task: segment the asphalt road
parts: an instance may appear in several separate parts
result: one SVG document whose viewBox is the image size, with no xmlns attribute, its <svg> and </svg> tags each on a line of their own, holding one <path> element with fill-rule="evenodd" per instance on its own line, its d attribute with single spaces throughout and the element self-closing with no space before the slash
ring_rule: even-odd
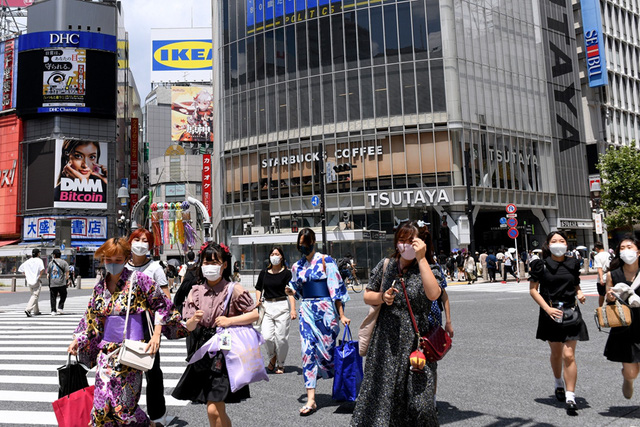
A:
<svg viewBox="0 0 640 427">
<path fill-rule="evenodd" d="M 593 280 L 584 280 L 583 287 L 589 296 L 582 311 L 589 329 L 590 341 L 579 343 L 577 348 L 578 378 L 577 394 L 578 416 L 570 417 L 565 413 L 564 404 L 556 401 L 553 395 L 554 384 L 549 362 L 549 349 L 546 343 L 535 339 L 538 309 L 528 293 L 527 283 L 459 285 L 449 287 L 455 333 L 452 350 L 438 366 L 438 405 L 440 424 L 453 426 L 640 426 L 639 393 L 628 401 L 622 397 L 620 365 L 607 361 L 602 355 L 607 335 L 597 331 L 591 315 L 597 304 Z M 331 398 L 331 380 L 319 380 L 317 392 L 318 413 L 303 419 L 297 413 L 304 402 L 305 394 L 300 366 L 300 346 L 297 321 L 293 321 L 291 330 L 289 355 L 283 375 L 269 375 L 270 381 L 251 385 L 252 399 L 240 404 L 228 405 L 228 412 L 235 426 L 347 426 L 354 403 L 335 403 Z M 0 362 L 0 426 L 48 424 L 45 420 L 51 420 L 50 405 L 46 400 L 55 394 L 55 372 L 31 373 L 47 378 L 40 386 L 37 378 L 30 377 L 31 384 L 15 379 L 30 373 L 7 369 L 7 364 L 43 363 L 62 365 L 59 361 L 34 361 L 21 360 L 17 353 L 14 360 Z M 47 328 L 47 323 L 57 323 L 64 318 L 72 329 L 90 292 L 70 290 L 75 312 L 58 317 L 40 316 L 33 321 L 19 321 L 20 309 L 29 297 L 26 293 L 0 295 L 0 358 L 11 353 L 1 348 L 12 340 L 5 327 L 12 318 L 15 325 L 25 325 L 16 332 Z M 182 342 L 165 342 L 163 348 L 166 387 L 165 394 L 169 395 L 184 366 Z M 178 417 L 171 426 L 207 426 L 205 406 L 172 401 L 169 411 Z M 347 314 L 357 326 L 368 312 L 361 294 L 352 294 L 353 301 L 347 305 Z M 27 422 L 8 422 L 12 412 L 42 410 L 41 423 Z M 55 358 L 62 358 L 66 333 L 50 349 Z M 48 313 L 48 290 L 44 288 L 41 300 L 41 310 Z M 28 392 L 39 397 L 21 399 L 22 392 Z"/>
</svg>

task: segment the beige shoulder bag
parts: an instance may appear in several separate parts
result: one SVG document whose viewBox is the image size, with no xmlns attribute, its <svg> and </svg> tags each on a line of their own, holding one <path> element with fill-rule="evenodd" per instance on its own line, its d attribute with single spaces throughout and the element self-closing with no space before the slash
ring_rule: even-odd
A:
<svg viewBox="0 0 640 427">
<path fill-rule="evenodd" d="M 151 369 L 154 363 L 155 355 L 145 352 L 147 343 L 140 341 L 126 339 L 126 335 L 129 318 L 132 294 L 133 287 L 137 282 L 137 271 L 133 271 L 129 288 L 127 308 L 125 322 L 122 345 L 117 356 L 117 362 L 126 366 L 145 372 Z M 145 311 L 147 318 L 147 327 L 149 328 L 150 336 L 153 336 L 153 332 L 151 329 L 148 311 Z"/>
</svg>

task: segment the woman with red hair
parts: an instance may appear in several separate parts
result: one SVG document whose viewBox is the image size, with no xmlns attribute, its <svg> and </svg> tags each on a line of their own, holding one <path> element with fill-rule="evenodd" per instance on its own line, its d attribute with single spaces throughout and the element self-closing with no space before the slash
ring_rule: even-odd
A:
<svg viewBox="0 0 640 427">
<path fill-rule="evenodd" d="M 109 426 L 132 425 L 154 425 L 138 404 L 142 387 L 142 371 L 119 363 L 116 355 L 120 349 L 125 331 L 124 326 L 127 312 L 129 312 L 129 326 L 126 330 L 127 339 L 147 342 L 145 352 L 154 354 L 158 351 L 161 333 L 176 338 L 186 335 L 189 327 L 194 328 L 193 318 L 185 324 L 173 317 L 171 302 L 147 275 L 133 272 L 125 267 L 131 253 L 131 247 L 125 238 L 111 238 L 95 252 L 95 257 L 104 263 L 106 274 L 96 285 L 86 311 L 74 333 L 74 338 L 67 351 L 72 354 L 79 356 L 80 361 L 90 367 L 97 366 L 93 407 L 91 415 L 91 425 Z M 146 310 L 155 313 L 153 336 L 149 339 L 145 338 L 143 320 Z"/>
</svg>

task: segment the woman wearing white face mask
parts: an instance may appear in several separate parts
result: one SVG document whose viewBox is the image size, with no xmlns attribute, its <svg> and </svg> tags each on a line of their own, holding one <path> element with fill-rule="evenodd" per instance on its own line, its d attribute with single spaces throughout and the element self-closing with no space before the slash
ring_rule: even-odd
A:
<svg viewBox="0 0 640 427">
<path fill-rule="evenodd" d="M 274 246 L 270 253 L 269 264 L 259 275 L 256 285 L 256 300 L 265 307 L 265 312 L 261 326 L 261 331 L 265 340 L 265 346 L 269 360 L 268 371 L 278 374 L 284 374 L 284 365 L 288 351 L 289 345 L 288 341 L 291 321 L 297 317 L 294 297 L 286 295 L 285 289 L 292 277 L 291 272 L 286 266 L 284 260 L 284 252 L 281 246 Z"/>
<path fill-rule="evenodd" d="M 80 361 L 88 366 L 97 366 L 96 373 L 94 407 L 91 416 L 92 425 L 155 425 L 138 405 L 142 384 L 142 371 L 118 363 L 116 355 L 122 343 L 127 307 L 129 308 L 129 325 L 126 330 L 128 339 L 139 341 L 148 341 L 145 351 L 154 354 L 158 351 L 161 332 L 172 323 L 172 304 L 148 276 L 136 273 L 136 278 L 132 281 L 133 273 L 124 267 L 131 254 L 130 244 L 123 238 L 111 238 L 95 252 L 96 258 L 104 262 L 106 276 L 97 283 L 85 314 L 74 333 L 74 339 L 67 351 L 72 354 L 78 354 Z M 145 339 L 144 326 L 145 311 L 155 312 L 154 332 L 150 340 Z M 184 328 L 175 318 L 176 328 L 184 330 L 182 336 L 186 335 Z"/>
<path fill-rule="evenodd" d="M 622 372 L 623 380 L 622 391 L 625 398 L 631 399 L 633 392 L 633 384 L 638 375 L 640 367 L 640 307 L 631 308 L 633 321 L 629 327 L 617 327 L 611 329 L 605 348 L 604 354 L 608 360 L 622 363 Z M 615 257 L 611 262 L 606 286 L 607 290 L 607 300 L 613 303 L 616 299 L 612 287 L 619 283 L 624 283 L 631 286 L 640 269 L 638 258 L 640 243 L 635 237 L 630 235 L 624 237 L 616 249 Z M 640 296 L 640 287 L 634 291 Z"/>
<path fill-rule="evenodd" d="M 567 414 L 576 415 L 575 389 L 577 377 L 577 367 L 575 359 L 575 352 L 577 341 L 587 341 L 589 338 L 587 329 L 576 300 L 583 304 L 587 301 L 580 288 L 579 263 L 574 257 L 564 257 L 567 250 L 567 236 L 558 230 L 549 234 L 542 248 L 543 259 L 533 260 L 530 265 L 530 294 L 540 307 L 536 338 L 548 342 L 551 352 L 550 361 L 555 380 L 555 395 L 558 400 L 566 403 Z"/>
<path fill-rule="evenodd" d="M 251 295 L 236 282 L 226 309 L 225 304 L 231 278 L 231 256 L 228 246 L 209 241 L 202 246 L 199 256 L 200 276 L 197 284 L 192 287 L 183 307 L 183 318 L 196 318 L 198 324 L 193 327 L 194 346 L 188 349 L 188 356 L 190 360 L 196 350 L 209 340 L 216 332 L 217 327 L 226 328 L 233 325 L 249 325 L 258 319 L 258 312 Z M 186 400 L 207 405 L 207 414 L 211 426 L 231 426 L 231 421 L 226 413 L 226 403 L 236 403 L 250 397 L 249 386 L 243 387 L 235 392 L 231 391 L 228 373 L 222 352 L 220 351 L 212 358 L 207 355 L 198 362 L 188 365 L 172 394 L 175 399 Z"/>
<path fill-rule="evenodd" d="M 143 228 L 139 228 L 131 233 L 128 239 L 132 251 L 131 259 L 125 264 L 125 268 L 131 271 L 137 271 L 144 274 L 152 279 L 156 285 L 162 290 L 169 300 L 171 300 L 171 295 L 169 290 L 167 278 L 163 268 L 159 261 L 153 261 L 147 257 L 154 238 L 153 234 L 149 231 Z M 147 381 L 146 393 L 147 401 L 147 410 L 150 418 L 155 422 L 167 425 L 172 421 L 174 417 L 167 414 L 166 402 L 164 395 L 164 389 L 163 374 L 160 368 L 160 353 L 158 353 L 151 370 L 145 372 L 145 376 Z M 155 313 L 150 313 L 152 319 Z"/>
<path fill-rule="evenodd" d="M 410 371 L 410 355 L 417 347 L 416 335 L 403 290 L 404 285 L 421 336 L 427 335 L 432 329 L 441 325 L 441 314 L 436 302 L 445 284 L 444 277 L 433 261 L 433 247 L 427 225 L 420 220 L 401 224 L 394 235 L 395 251 L 388 260 L 383 260 L 372 270 L 369 283 L 365 291 L 364 302 L 370 305 L 382 305 L 368 349 L 364 377 L 350 424 L 353 427 L 412 426 L 437 426 L 438 422 L 435 403 L 436 363 L 427 362 L 421 372 Z"/>
</svg>

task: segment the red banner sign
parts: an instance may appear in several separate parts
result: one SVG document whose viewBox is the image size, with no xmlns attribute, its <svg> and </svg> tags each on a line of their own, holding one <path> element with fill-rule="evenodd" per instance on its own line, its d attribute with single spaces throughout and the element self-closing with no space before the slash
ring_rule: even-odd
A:
<svg viewBox="0 0 640 427">
<path fill-rule="evenodd" d="M 15 56 L 14 44 L 14 40 L 9 40 L 5 42 L 4 57 L 4 74 L 2 80 L 2 105 L 0 110 L 6 110 L 14 108 L 13 102 L 14 82 L 14 77 L 13 72 Z"/>
<path fill-rule="evenodd" d="M 138 118 L 131 118 L 131 158 L 130 181 L 130 187 L 132 190 L 139 188 L 139 158 L 138 154 L 139 150 L 139 122 Z M 130 191 L 130 206 L 133 207 L 138 200 L 138 195 L 137 191 Z"/>
<path fill-rule="evenodd" d="M 27 7 L 32 5 L 34 1 L 35 0 L 2 0 L 0 3 L 2 6 L 15 7 Z"/>
<path fill-rule="evenodd" d="M 212 212 L 211 202 L 212 200 L 212 173 L 211 154 L 204 154 L 203 157 L 202 189 L 202 195 L 203 199 L 202 201 L 208 212 L 210 216 Z"/>
</svg>

